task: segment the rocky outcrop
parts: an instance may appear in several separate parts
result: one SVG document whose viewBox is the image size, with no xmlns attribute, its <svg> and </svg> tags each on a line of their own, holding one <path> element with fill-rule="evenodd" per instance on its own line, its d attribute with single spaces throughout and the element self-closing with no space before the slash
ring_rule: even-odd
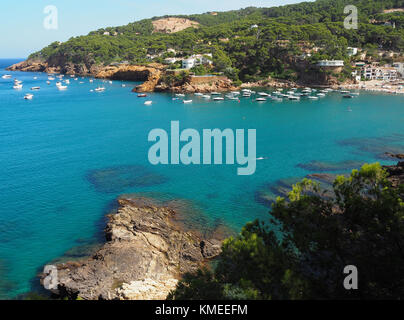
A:
<svg viewBox="0 0 404 320">
<path fill-rule="evenodd" d="M 404 162 L 402 161 L 403 162 L 398 162 L 398 164 L 396 165 L 388 166 L 384 166 L 389 175 L 389 179 L 392 183 L 393 187 L 397 187 L 401 184 L 404 184 Z"/>
<path fill-rule="evenodd" d="M 404 160 L 404 154 L 394 154 L 390 152 L 385 152 L 385 154 L 384 155 L 390 158 Z"/>
<path fill-rule="evenodd" d="M 66 61 L 66 59 L 62 57 L 56 57 L 48 61 L 32 60 L 28 59 L 28 60 L 10 66 L 7 70 L 13 71 L 36 72 L 56 73 L 69 74 L 74 74 L 82 76 L 93 76 L 97 74 L 104 66 L 93 63 L 92 62 L 76 64 Z"/>
<path fill-rule="evenodd" d="M 134 92 L 152 92 L 159 81 L 166 67 L 166 66 L 158 64 L 150 64 L 146 66 L 132 65 L 108 66 L 99 71 L 94 77 L 101 78 L 106 78 L 116 80 L 145 81 L 144 83 L 138 86 L 133 89 Z"/>
<path fill-rule="evenodd" d="M 235 90 L 238 88 L 233 85 L 232 80 L 226 79 L 224 80 L 218 80 L 205 83 L 193 83 L 187 82 L 181 85 L 177 86 L 170 86 L 166 84 L 160 84 L 155 87 L 155 91 L 162 92 L 185 93 L 193 93 L 198 92 L 202 93 L 217 92 L 225 92 Z"/>
<path fill-rule="evenodd" d="M 12 71 L 16 71 L 35 72 L 45 72 L 48 68 L 48 63 L 40 61 L 26 60 L 8 67 L 7 70 Z"/>
<path fill-rule="evenodd" d="M 191 27 L 198 27 L 199 23 L 198 22 L 183 18 L 171 17 L 167 18 L 164 18 L 152 21 L 153 27 L 153 32 L 168 33 L 173 33 L 181 31 Z"/>
<path fill-rule="evenodd" d="M 53 292 L 62 297 L 90 299 L 163 299 L 176 285 L 178 280 L 183 273 L 195 271 L 199 267 L 219 254 L 221 249 L 221 242 L 217 239 L 204 239 L 195 232 L 185 231 L 175 218 L 176 211 L 168 207 L 154 204 L 150 199 L 142 198 L 130 199 L 124 198 L 119 200 L 120 206 L 116 214 L 108 215 L 109 221 L 105 230 L 107 241 L 104 246 L 86 261 L 57 264 L 57 288 Z M 42 275 L 42 283 L 45 283 L 46 275 Z"/>
</svg>

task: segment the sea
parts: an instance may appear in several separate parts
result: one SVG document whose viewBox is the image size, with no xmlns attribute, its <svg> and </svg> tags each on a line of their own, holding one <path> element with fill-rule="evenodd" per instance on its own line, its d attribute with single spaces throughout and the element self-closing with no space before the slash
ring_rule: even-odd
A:
<svg viewBox="0 0 404 320">
<path fill-rule="evenodd" d="M 157 201 L 177 203 L 195 227 L 232 233 L 238 233 L 245 223 L 257 219 L 269 222 L 271 206 L 267 198 L 275 198 L 286 185 L 313 173 L 344 174 L 365 163 L 378 162 L 388 165 L 396 162 L 384 155 L 385 152 L 404 153 L 404 96 L 364 92 L 352 99 L 344 99 L 340 92 L 332 92 L 317 100 L 308 100 L 258 103 L 252 97 L 218 102 L 191 95 L 178 99 L 171 93 L 150 93 L 146 99 L 152 101 L 152 105 L 144 105 L 145 99 L 130 91 L 140 83 L 119 81 L 105 82 L 97 79 L 91 82 L 89 78 L 71 78 L 67 90 L 59 91 L 53 81 L 47 85 L 48 75 L 44 73 L 9 72 L 4 69 L 22 59 L 2 59 L 0 65 L 0 299 L 16 299 L 31 291 L 39 290 L 38 275 L 46 264 L 85 256 L 104 241 L 103 230 L 107 214 L 115 210 L 118 197 L 124 195 L 150 197 Z M 201 132 L 205 129 L 233 129 L 256 129 L 257 165 L 255 175 L 243 176 L 237 174 L 238 165 L 186 165 L 182 164 L 152 165 L 147 156 L 152 143 L 147 140 L 152 129 L 163 129 L 170 133 L 171 121 L 179 121 L 180 130 L 191 128 Z M 13 90 L 14 78 L 23 81 L 22 90 Z M 32 100 L 23 99 L 28 92 L 34 95 Z M 12 79 L 1 79 L 3 74 L 12 74 Z M 106 87 L 104 92 L 93 91 L 100 86 Z M 182 99 L 194 100 L 188 104 L 182 103 Z M 32 91 L 31 87 L 40 86 L 40 90 Z"/>
</svg>

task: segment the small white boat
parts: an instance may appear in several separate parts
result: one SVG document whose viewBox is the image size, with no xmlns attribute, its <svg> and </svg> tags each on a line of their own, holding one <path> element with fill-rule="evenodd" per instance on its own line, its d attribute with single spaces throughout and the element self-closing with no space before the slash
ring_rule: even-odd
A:
<svg viewBox="0 0 404 320">
<path fill-rule="evenodd" d="M 65 90 L 69 87 L 65 86 L 60 85 L 60 86 L 57 87 L 59 91 L 60 90 Z"/>
<path fill-rule="evenodd" d="M 49 81 L 47 81 L 47 84 L 50 85 L 52 83 Z"/>
<path fill-rule="evenodd" d="M 126 84 L 122 84 L 121 87 L 124 87 L 122 88 L 126 87 Z"/>
<path fill-rule="evenodd" d="M 348 94 L 351 92 L 346 90 L 341 90 L 340 93 L 343 94 Z"/>
<path fill-rule="evenodd" d="M 90 79 L 89 82 L 92 83 L 95 81 L 92 79 Z"/>
<path fill-rule="evenodd" d="M 105 91 L 105 88 L 103 87 L 99 87 L 94 90 L 97 92 L 101 92 Z"/>
<path fill-rule="evenodd" d="M 313 100 L 318 100 L 319 98 L 315 96 L 308 96 L 308 99 Z"/>
<path fill-rule="evenodd" d="M 265 96 L 269 96 L 269 94 L 264 92 L 259 92 L 258 95 L 265 97 Z"/>
<path fill-rule="evenodd" d="M 65 84 L 70 84 L 70 80 L 66 79 L 65 81 L 64 79 Z"/>
<path fill-rule="evenodd" d="M 26 94 L 24 97 L 25 100 L 32 100 L 34 96 L 33 94 Z"/>
<path fill-rule="evenodd" d="M 174 96 L 179 97 L 185 97 L 185 94 L 177 94 Z"/>
<path fill-rule="evenodd" d="M 34 91 L 40 90 L 40 87 L 32 87 L 31 90 Z"/>
<path fill-rule="evenodd" d="M 196 93 L 193 95 L 198 96 L 203 96 L 203 94 L 201 93 Z"/>
<path fill-rule="evenodd" d="M 282 98 L 276 97 L 272 97 L 272 101 L 278 102 L 282 102 L 284 100 Z"/>
<path fill-rule="evenodd" d="M 146 101 L 145 100 L 144 105 L 150 105 L 154 102 L 150 101 Z"/>
<path fill-rule="evenodd" d="M 70 78 L 74 78 L 76 76 L 74 75 L 70 75 Z"/>
<path fill-rule="evenodd" d="M 267 101 L 266 98 L 257 98 L 256 101 L 259 102 L 263 102 Z"/>
<path fill-rule="evenodd" d="M 62 85 L 62 82 L 56 82 L 56 86 L 58 87 Z"/>
<path fill-rule="evenodd" d="M 221 95 L 221 93 L 217 92 L 211 92 L 211 95 Z"/>
<path fill-rule="evenodd" d="M 109 81 L 109 84 L 113 84 L 113 82 L 111 81 Z"/>
<path fill-rule="evenodd" d="M 184 104 L 188 104 L 192 103 L 192 100 L 183 100 L 183 101 Z"/>
<path fill-rule="evenodd" d="M 325 93 L 321 93 L 321 92 L 316 95 L 319 97 L 325 97 L 326 96 Z"/>
<path fill-rule="evenodd" d="M 15 79 L 14 80 L 14 84 L 17 85 L 22 83 L 22 81 Z"/>
<path fill-rule="evenodd" d="M 202 98 L 207 99 L 211 99 L 211 96 L 207 95 L 203 95 Z"/>
<path fill-rule="evenodd" d="M 21 84 L 15 84 L 13 87 L 13 89 L 18 90 L 23 88 L 23 85 Z"/>
<path fill-rule="evenodd" d="M 56 79 L 53 77 L 48 77 L 49 82 L 50 81 L 54 81 Z"/>
<path fill-rule="evenodd" d="M 33 77 L 34 81 L 35 80 L 39 79 L 37 77 Z"/>
<path fill-rule="evenodd" d="M 1 77 L 4 79 L 8 79 L 12 78 L 12 75 L 6 74 Z"/>
<path fill-rule="evenodd" d="M 300 99 L 300 97 L 296 96 L 289 96 L 289 100 L 295 101 L 299 101 Z"/>
<path fill-rule="evenodd" d="M 231 94 L 236 95 L 240 95 L 240 92 L 238 91 L 232 91 Z"/>
<path fill-rule="evenodd" d="M 222 101 L 225 99 L 222 97 L 216 97 L 212 99 L 215 101 Z"/>
</svg>

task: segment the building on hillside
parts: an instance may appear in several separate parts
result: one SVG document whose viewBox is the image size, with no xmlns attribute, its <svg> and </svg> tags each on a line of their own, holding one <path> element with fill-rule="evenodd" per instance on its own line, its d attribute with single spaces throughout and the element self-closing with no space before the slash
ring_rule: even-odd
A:
<svg viewBox="0 0 404 320">
<path fill-rule="evenodd" d="M 178 60 L 177 58 L 173 58 L 169 57 L 171 58 L 166 58 L 164 61 L 164 63 L 168 64 L 172 64 L 177 62 Z"/>
<path fill-rule="evenodd" d="M 353 47 L 349 47 L 348 46 L 347 51 L 348 56 L 354 56 L 358 54 L 358 48 Z"/>
<path fill-rule="evenodd" d="M 393 63 L 392 67 L 396 69 L 398 73 L 398 77 L 403 78 L 404 78 L 404 63 L 402 62 L 396 62 L 398 63 Z"/>
<path fill-rule="evenodd" d="M 190 58 L 182 60 L 182 68 L 185 69 L 189 69 L 193 68 L 196 64 L 196 59 L 193 58 Z"/>
<path fill-rule="evenodd" d="M 319 67 L 343 67 L 344 65 L 344 61 L 342 60 L 322 60 L 317 63 L 318 68 Z"/>
<path fill-rule="evenodd" d="M 190 69 L 196 66 L 203 65 L 212 65 L 213 63 L 211 59 L 212 59 L 212 54 L 210 53 L 206 54 L 201 54 L 193 55 L 189 58 L 182 61 L 182 68 L 185 69 Z"/>
<path fill-rule="evenodd" d="M 110 32 L 107 32 L 107 31 L 102 34 L 108 36 L 110 35 Z"/>
<path fill-rule="evenodd" d="M 398 73 L 396 68 L 390 67 L 382 67 L 375 65 L 367 65 L 362 68 L 362 77 L 366 79 L 367 80 L 376 80 L 389 81 L 393 81 L 397 80 Z"/>
</svg>

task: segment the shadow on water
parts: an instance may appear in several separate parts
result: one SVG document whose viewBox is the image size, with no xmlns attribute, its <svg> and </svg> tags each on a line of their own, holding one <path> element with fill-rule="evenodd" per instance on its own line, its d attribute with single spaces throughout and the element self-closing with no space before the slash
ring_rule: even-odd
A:
<svg viewBox="0 0 404 320">
<path fill-rule="evenodd" d="M 136 187 L 148 187 L 165 183 L 168 181 L 168 178 L 160 174 L 154 172 L 144 166 L 138 165 L 128 165 L 124 166 L 118 166 L 107 168 L 91 170 L 86 174 L 85 178 L 93 185 L 97 192 L 112 194 L 120 193 L 129 188 Z"/>
<path fill-rule="evenodd" d="M 333 195 L 333 183 L 337 175 L 329 173 L 313 173 L 315 174 L 310 174 L 303 177 L 292 177 L 284 179 L 279 180 L 274 183 L 268 183 L 264 184 L 258 188 L 255 192 L 255 201 L 258 203 L 271 208 L 272 204 L 276 202 L 277 197 L 281 197 L 287 199 L 289 194 L 292 190 L 293 185 L 301 181 L 305 178 L 309 179 L 319 184 L 320 189 L 326 192 L 320 196 L 327 198 Z M 347 173 L 343 175 L 347 175 Z"/>
<path fill-rule="evenodd" d="M 17 285 L 12 281 L 8 279 L 9 270 L 8 265 L 6 260 L 0 260 L 0 300 L 10 299 L 10 292 L 12 292 L 17 289 Z"/>
<path fill-rule="evenodd" d="M 385 160 L 392 160 L 392 158 L 385 154 L 388 153 L 395 154 L 404 153 L 404 134 L 393 134 L 391 135 L 382 137 L 356 138 L 346 139 L 338 141 L 338 144 L 342 146 L 347 146 L 355 148 L 359 153 L 368 153 L 372 154 L 375 158 Z"/>
<path fill-rule="evenodd" d="M 334 162 L 316 161 L 312 161 L 308 163 L 301 163 L 297 165 L 297 167 L 313 172 L 320 172 L 341 171 L 345 171 L 343 172 L 349 171 L 354 169 L 358 169 L 365 163 L 360 161 L 347 160 L 347 161 Z"/>
</svg>

